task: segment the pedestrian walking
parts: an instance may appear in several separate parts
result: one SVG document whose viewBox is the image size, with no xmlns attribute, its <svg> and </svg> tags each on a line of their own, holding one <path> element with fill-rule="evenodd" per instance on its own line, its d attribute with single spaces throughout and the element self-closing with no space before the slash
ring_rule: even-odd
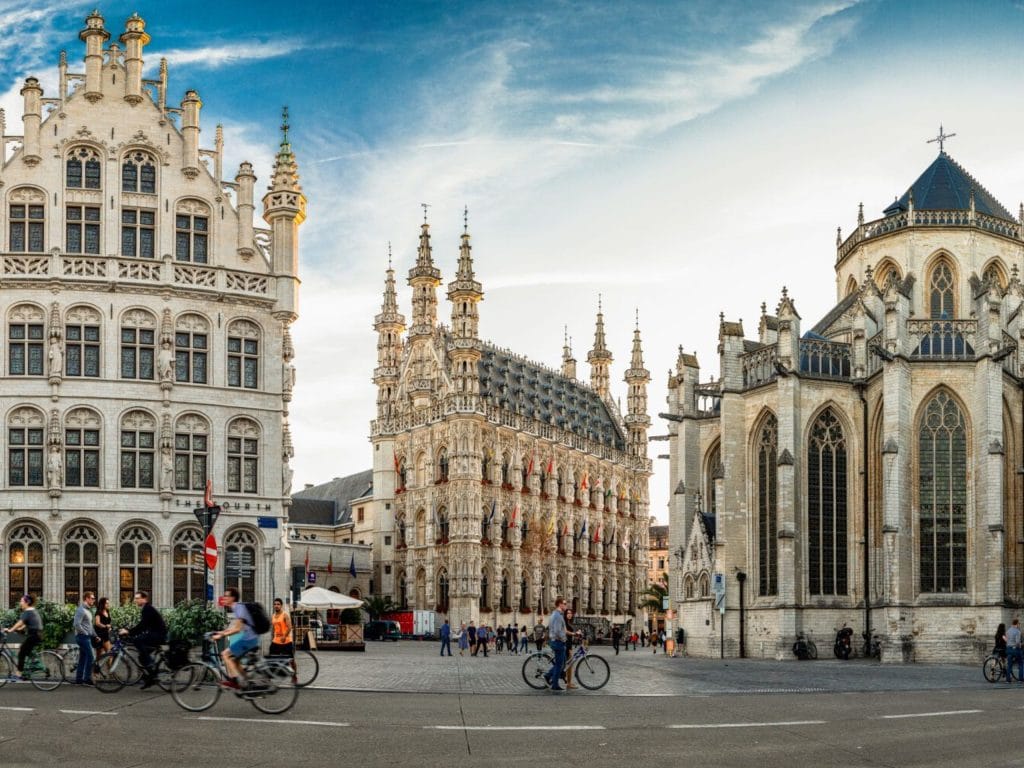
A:
<svg viewBox="0 0 1024 768">
<path fill-rule="evenodd" d="M 534 641 L 536 645 L 536 650 L 541 652 L 545 634 L 545 628 L 542 623 L 538 623 L 534 628 Z"/>
<path fill-rule="evenodd" d="M 488 650 L 489 628 L 482 624 L 476 631 L 476 645 L 472 654 L 476 656 L 479 650 L 483 650 L 484 657 L 488 657 Z"/>
<path fill-rule="evenodd" d="M 647 637 L 645 631 L 641 629 L 640 636 L 640 643 L 641 647 L 646 647 L 646 641 Z"/>
<path fill-rule="evenodd" d="M 79 657 L 76 669 L 75 680 L 75 685 L 92 685 L 93 653 L 93 639 L 96 635 L 92 610 L 96 600 L 94 593 L 90 591 L 85 593 L 81 602 L 76 610 L 73 621 L 73 626 L 79 651 Z"/>
<path fill-rule="evenodd" d="M 612 627 L 612 644 L 614 649 L 615 655 L 619 655 L 619 651 L 621 636 L 621 629 L 617 626 Z"/>
<path fill-rule="evenodd" d="M 1012 683 L 1012 676 L 1011 672 L 1015 660 L 1018 666 L 1018 678 L 1024 685 L 1024 655 L 1022 655 L 1022 638 L 1018 618 L 1013 619 L 1011 627 L 1007 631 L 1005 636 L 1007 651 L 1007 662 L 1006 666 L 1007 682 Z"/>
<path fill-rule="evenodd" d="M 440 630 L 440 642 L 441 640 L 440 656 L 444 657 L 446 648 L 448 657 L 452 656 L 450 640 L 451 630 L 448 619 L 446 618 Z"/>
<path fill-rule="evenodd" d="M 520 635 L 521 650 L 524 654 L 528 652 L 529 644 L 529 634 L 527 626 L 525 624 L 521 626 Z"/>
<path fill-rule="evenodd" d="M 506 632 L 506 636 L 510 649 L 510 653 L 518 655 L 519 651 L 519 639 L 518 626 L 510 624 L 507 628 Z"/>
<path fill-rule="evenodd" d="M 468 643 L 471 650 L 471 656 L 477 656 L 477 629 L 471 620 L 467 630 L 468 638 Z"/>
<path fill-rule="evenodd" d="M 503 652 L 505 637 L 505 628 L 503 625 L 499 625 L 496 631 L 495 653 L 499 655 Z"/>
<path fill-rule="evenodd" d="M 98 600 L 95 613 L 94 626 L 96 636 L 94 644 L 98 654 L 109 651 L 111 647 L 110 636 L 110 632 L 112 621 L 109 610 L 109 601 L 107 597 L 103 597 Z"/>
<path fill-rule="evenodd" d="M 548 625 L 549 643 L 554 653 L 554 661 L 552 667 L 545 676 L 552 691 L 559 692 L 566 690 L 560 685 L 562 669 L 565 663 L 567 632 L 563 613 L 566 603 L 560 595 L 555 602 L 555 608 L 550 617 Z"/>
<path fill-rule="evenodd" d="M 460 656 L 463 656 L 465 651 L 469 649 L 469 634 L 465 623 L 463 622 L 461 625 L 457 638 Z"/>
</svg>

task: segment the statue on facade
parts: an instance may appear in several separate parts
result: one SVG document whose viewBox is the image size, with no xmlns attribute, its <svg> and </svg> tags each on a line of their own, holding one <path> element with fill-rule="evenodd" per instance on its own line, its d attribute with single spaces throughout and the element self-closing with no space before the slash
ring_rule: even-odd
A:
<svg viewBox="0 0 1024 768">
<path fill-rule="evenodd" d="M 158 375 L 162 383 L 173 383 L 175 364 L 174 354 L 169 341 L 164 340 L 161 345 L 158 355 Z"/>
<path fill-rule="evenodd" d="M 62 461 L 60 447 L 54 444 L 50 449 L 47 464 L 47 482 L 49 488 L 60 488 L 62 480 Z"/>
<path fill-rule="evenodd" d="M 169 441 L 164 441 L 161 446 L 160 473 L 160 491 L 172 491 L 174 486 L 174 463 L 173 450 Z"/>
<path fill-rule="evenodd" d="M 50 339 L 48 353 L 48 362 L 49 366 L 48 371 L 50 377 L 59 377 L 63 375 L 64 371 L 64 350 L 60 338 L 53 335 Z"/>
</svg>

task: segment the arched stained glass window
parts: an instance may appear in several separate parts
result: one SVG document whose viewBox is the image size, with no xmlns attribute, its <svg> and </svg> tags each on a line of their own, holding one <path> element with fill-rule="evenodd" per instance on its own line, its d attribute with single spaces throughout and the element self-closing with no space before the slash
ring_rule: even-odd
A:
<svg viewBox="0 0 1024 768">
<path fill-rule="evenodd" d="M 816 419 L 811 429 L 808 447 L 808 587 L 811 595 L 847 595 L 847 449 L 842 427 L 832 409 L 826 409 Z"/>
<path fill-rule="evenodd" d="M 99 537 L 90 526 L 80 525 L 69 530 L 64 537 L 64 603 L 76 605 L 82 600 L 82 595 L 87 591 L 98 592 Z"/>
<path fill-rule="evenodd" d="M 933 319 L 951 319 L 955 317 L 953 272 L 949 264 L 945 261 L 940 261 L 932 270 L 929 285 L 929 316 Z"/>
<path fill-rule="evenodd" d="M 777 439 L 778 425 L 775 415 L 769 415 L 764 421 L 758 436 L 756 457 L 757 473 L 757 492 L 759 575 L 759 594 L 765 596 L 777 594 L 778 563 L 777 558 Z"/>
</svg>

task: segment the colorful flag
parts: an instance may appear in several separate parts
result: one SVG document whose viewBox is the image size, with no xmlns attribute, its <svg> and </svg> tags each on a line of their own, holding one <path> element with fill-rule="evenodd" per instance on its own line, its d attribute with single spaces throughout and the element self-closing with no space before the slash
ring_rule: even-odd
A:
<svg viewBox="0 0 1024 768">
<path fill-rule="evenodd" d="M 585 519 L 579 533 L 575 538 L 577 540 L 582 539 L 586 536 L 587 522 Z"/>
<path fill-rule="evenodd" d="M 205 507 L 209 508 L 214 506 L 212 495 L 212 480 L 207 479 L 205 488 L 204 503 Z"/>
<path fill-rule="evenodd" d="M 527 475 L 532 477 L 534 465 L 534 456 L 535 455 L 531 454 L 528 465 L 527 470 Z"/>
<path fill-rule="evenodd" d="M 513 509 L 510 519 L 510 525 L 515 525 L 515 522 L 518 510 L 518 504 L 516 504 Z"/>
<path fill-rule="evenodd" d="M 329 560 L 327 566 L 327 572 L 329 575 L 333 574 L 333 552 L 329 556 Z"/>
<path fill-rule="evenodd" d="M 547 536 L 553 534 L 555 530 L 555 520 L 554 516 L 550 516 L 547 528 Z"/>
<path fill-rule="evenodd" d="M 549 459 L 547 466 L 546 473 L 547 475 L 551 475 L 553 472 L 553 454 Z"/>
<path fill-rule="evenodd" d="M 356 569 L 354 561 L 354 554 L 353 552 L 350 562 L 349 573 L 352 578 L 356 577 Z"/>
<path fill-rule="evenodd" d="M 609 488 L 605 490 L 605 499 L 607 499 L 611 496 L 613 492 L 611 488 L 609 486 Z"/>
<path fill-rule="evenodd" d="M 489 525 L 493 520 L 496 510 L 496 499 L 492 501 L 492 508 L 487 521 Z"/>
<path fill-rule="evenodd" d="M 587 490 L 588 486 L 588 474 L 585 470 L 582 477 L 580 486 L 582 490 Z"/>
<path fill-rule="evenodd" d="M 562 534 L 563 536 L 568 535 L 569 531 L 569 526 L 567 522 L 564 525 L 564 526 Z"/>
<path fill-rule="evenodd" d="M 396 473 L 400 472 L 400 464 L 396 454 L 393 450 L 393 458 L 394 468 Z"/>
<path fill-rule="evenodd" d="M 305 568 L 305 570 L 308 574 L 309 570 L 309 547 L 307 547 L 304 564 Z"/>
<path fill-rule="evenodd" d="M 593 534 L 593 542 L 596 543 L 600 541 L 601 529 L 601 524 L 599 523 Z"/>
</svg>

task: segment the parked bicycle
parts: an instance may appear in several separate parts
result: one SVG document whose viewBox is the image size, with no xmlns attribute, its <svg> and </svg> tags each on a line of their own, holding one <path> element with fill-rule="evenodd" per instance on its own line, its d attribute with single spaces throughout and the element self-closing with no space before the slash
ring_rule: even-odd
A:
<svg viewBox="0 0 1024 768">
<path fill-rule="evenodd" d="M 144 672 L 134 647 L 130 647 L 123 636 L 115 635 L 112 639 L 112 650 L 100 655 L 95 661 L 93 668 L 93 684 L 100 692 L 108 693 L 116 692 L 128 685 L 133 685 L 140 680 Z M 163 691 L 170 691 L 172 671 L 188 663 L 188 645 L 180 642 L 172 642 L 169 647 L 162 646 L 153 652 L 153 661 L 156 673 L 156 682 Z"/>
<path fill-rule="evenodd" d="M 1000 653 L 994 650 L 983 662 L 983 674 L 986 680 L 991 683 L 995 683 L 1006 680 L 1007 676 L 1007 660 L 1005 652 Z M 1015 670 L 1011 666 L 1010 673 L 1011 681 L 1015 681 L 1019 679 Z"/>
<path fill-rule="evenodd" d="M 26 658 L 22 672 L 23 678 L 29 681 L 39 690 L 50 691 L 58 687 L 63 680 L 63 663 L 61 657 L 53 651 L 36 649 Z M 0 632 L 0 687 L 4 686 L 7 682 L 18 679 L 16 675 L 16 658 L 7 645 L 7 633 Z"/>
<path fill-rule="evenodd" d="M 571 669 L 574 680 L 587 690 L 597 690 L 606 685 L 610 677 L 610 668 L 608 663 L 603 657 L 590 653 L 585 643 L 580 643 L 565 664 L 565 669 Z M 554 653 L 548 649 L 530 655 L 524 662 L 522 668 L 522 675 L 527 685 L 537 690 L 542 690 L 548 687 L 547 675 L 554 663 Z"/>
<path fill-rule="evenodd" d="M 257 710 L 269 714 L 280 714 L 291 708 L 297 700 L 299 687 L 293 682 L 294 676 L 289 659 L 280 657 L 260 658 L 258 649 L 247 652 L 238 660 L 248 684 L 242 688 L 227 688 L 229 678 L 220 654 L 220 645 L 212 639 L 214 633 L 208 633 L 204 636 L 203 661 L 188 664 L 175 671 L 171 677 L 171 694 L 175 702 L 184 709 L 194 712 L 204 711 L 215 705 L 222 691 L 226 688 L 238 697 L 249 701 Z"/>
<path fill-rule="evenodd" d="M 793 645 L 792 650 L 793 654 L 800 660 L 813 659 L 818 659 L 818 652 L 815 643 L 803 633 L 799 633 Z"/>
</svg>

